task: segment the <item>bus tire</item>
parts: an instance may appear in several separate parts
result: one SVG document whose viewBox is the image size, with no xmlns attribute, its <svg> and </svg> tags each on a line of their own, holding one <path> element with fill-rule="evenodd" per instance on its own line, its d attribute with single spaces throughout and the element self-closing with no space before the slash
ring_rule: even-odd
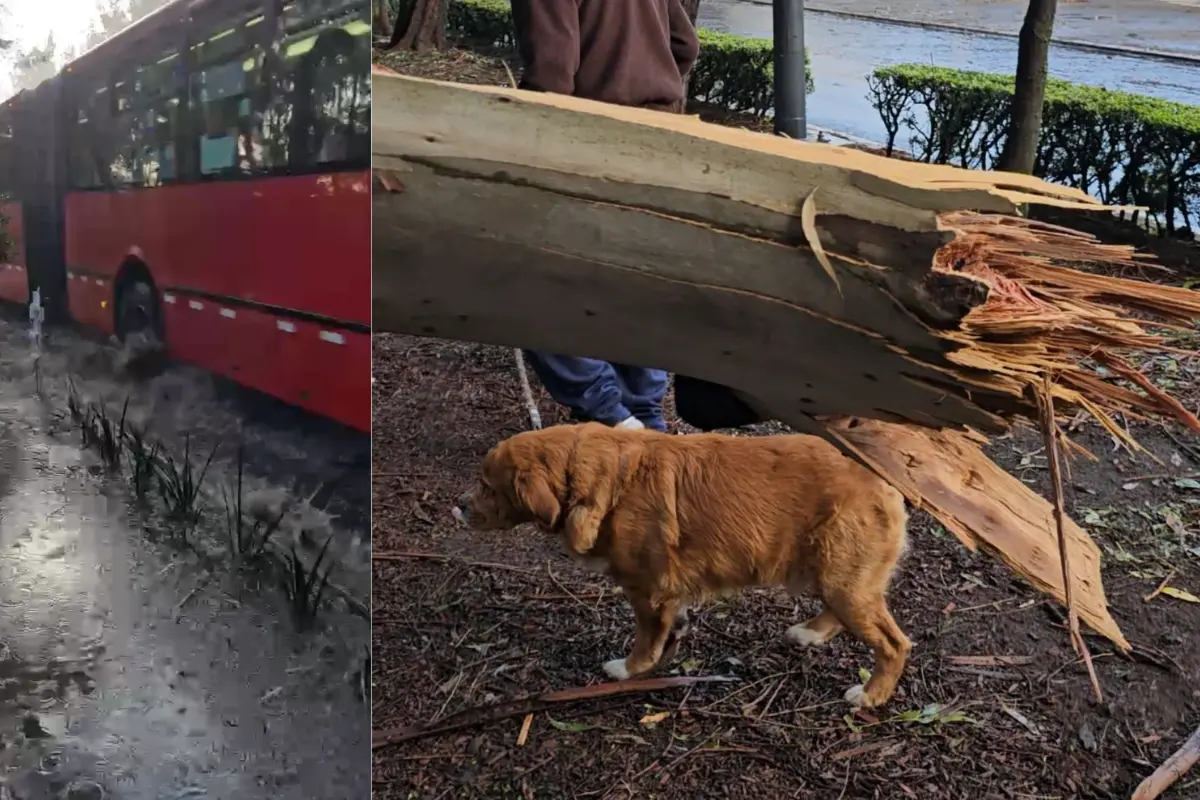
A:
<svg viewBox="0 0 1200 800">
<path fill-rule="evenodd" d="M 161 311 L 157 294 L 152 284 L 139 277 L 131 277 L 120 282 L 117 296 L 116 334 L 123 344 L 131 338 L 138 339 L 139 343 L 154 348 L 161 348 Z"/>
</svg>

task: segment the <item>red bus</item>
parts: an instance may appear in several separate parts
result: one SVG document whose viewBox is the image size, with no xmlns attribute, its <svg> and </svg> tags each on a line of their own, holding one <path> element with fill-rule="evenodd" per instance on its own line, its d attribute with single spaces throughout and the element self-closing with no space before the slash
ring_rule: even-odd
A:
<svg viewBox="0 0 1200 800">
<path fill-rule="evenodd" d="M 161 343 L 170 355 L 364 432 L 370 425 L 370 15 L 367 0 L 176 0 L 68 64 L 60 74 L 0 105 L 0 189 L 8 236 L 0 256 L 0 300 L 27 304 L 32 290 L 40 288 L 48 319 L 66 319 L 123 339 L 135 333 Z"/>
</svg>

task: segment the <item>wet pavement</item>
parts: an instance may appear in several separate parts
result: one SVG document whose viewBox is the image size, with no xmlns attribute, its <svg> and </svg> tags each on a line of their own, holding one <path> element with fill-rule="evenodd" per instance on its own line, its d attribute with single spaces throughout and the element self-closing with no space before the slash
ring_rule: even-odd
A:
<svg viewBox="0 0 1200 800">
<path fill-rule="evenodd" d="M 192 551 L 169 543 L 168 526 L 152 513 L 134 508 L 125 479 L 107 476 L 94 453 L 82 450 L 58 392 L 47 387 L 47 400 L 37 397 L 30 364 L 10 323 L 0 319 L 0 667 L 0 798 L 19 800 L 91 799 L 168 800 L 183 798 L 339 800 L 370 796 L 367 769 L 370 708 L 361 699 L 361 657 L 368 634 L 367 622 L 336 607 L 324 611 L 313 633 L 298 632 L 281 592 L 266 580 L 206 556 L 203 545 Z M 202 523 L 194 537 L 218 537 Z M 64 377 L 43 374 L 44 387 Z"/>
<path fill-rule="evenodd" d="M 1015 70 L 1016 40 L 1010 37 L 966 34 L 960 32 L 864 21 L 810 12 L 805 21 L 806 40 L 810 53 L 816 90 L 808 99 L 808 117 L 811 125 L 872 142 L 887 140 L 879 115 L 868 99 L 866 78 L 875 68 L 905 63 L 926 63 L 938 66 L 1009 74 Z M 1078 50 L 1056 45 L 1051 48 L 1050 72 L 1053 77 L 1200 106 L 1200 68 L 1193 64 L 1179 64 Z M 740 0 L 704 0 L 700 7 L 699 26 L 713 30 L 762 38 L 772 37 L 772 7 Z M 1196 30 L 1194 41 L 1200 43 L 1200 29 Z"/>
</svg>

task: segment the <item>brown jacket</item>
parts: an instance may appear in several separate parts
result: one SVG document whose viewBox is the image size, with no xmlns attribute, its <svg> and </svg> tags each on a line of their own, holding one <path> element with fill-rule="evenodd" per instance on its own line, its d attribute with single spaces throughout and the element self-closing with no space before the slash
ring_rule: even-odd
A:
<svg viewBox="0 0 1200 800">
<path fill-rule="evenodd" d="M 525 68 L 520 88 L 564 94 L 621 105 L 664 109 L 684 99 L 684 80 L 698 56 L 698 37 L 679 0 L 512 0 L 512 12 L 518 44 Z"/>
</svg>

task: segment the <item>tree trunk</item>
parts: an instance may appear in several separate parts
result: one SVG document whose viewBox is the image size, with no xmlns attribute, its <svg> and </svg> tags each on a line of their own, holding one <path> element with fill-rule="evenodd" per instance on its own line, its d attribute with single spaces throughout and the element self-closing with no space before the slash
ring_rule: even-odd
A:
<svg viewBox="0 0 1200 800">
<path fill-rule="evenodd" d="M 694 27 L 698 17 L 698 12 L 701 0 L 681 0 L 681 3 Z M 683 113 L 686 111 L 687 99 L 689 95 L 690 75 L 684 77 L 684 98 L 671 109 L 677 113 Z"/>
<path fill-rule="evenodd" d="M 390 43 L 393 36 L 393 28 L 389 16 L 389 9 L 388 0 L 372 0 L 372 19 L 373 35 L 376 40 L 388 41 Z"/>
<path fill-rule="evenodd" d="M 444 48 L 447 43 L 446 33 L 447 13 L 449 0 L 402 0 L 389 43 L 388 49 L 399 49 L 420 52 Z"/>
<path fill-rule="evenodd" d="M 1030 0 L 1020 35 L 1011 120 L 1007 139 L 997 166 L 1000 170 L 1033 174 L 1040 137 L 1048 68 L 1048 55 L 1052 36 L 1057 0 Z"/>
<path fill-rule="evenodd" d="M 373 329 L 591 356 L 621 363 L 648 364 L 736 389 L 768 418 L 834 438 L 968 544 L 997 555 L 1038 588 L 1063 600 L 1065 589 L 1048 503 L 987 459 L 966 427 L 989 434 L 1007 430 L 1006 417 L 1037 414 L 1025 375 L 1054 367 L 1061 387 L 1077 386 L 1104 410 L 1137 401 L 1137 410 L 1153 416 L 1151 401 L 1119 387 L 1100 392 L 1096 376 L 1075 364 L 1125 336 L 1114 326 L 1096 327 L 1093 303 L 1129 322 L 1131 309 L 1158 309 L 1168 319 L 1200 318 L 1196 292 L 1048 266 L 1049 260 L 1126 262 L 1133 256 L 1060 231 L 1046 232 L 1011 215 L 1034 202 L 1102 210 L 1085 192 L 1033 178 L 898 161 L 853 150 L 830 151 L 689 119 L 558 95 L 476 86 L 444 85 L 376 72 L 373 83 Z M 1099 549 L 1074 525 L 1069 538 L 1073 598 L 1081 618 L 1126 649 L 1104 599 Z M 1054 308 L 1028 310 L 1018 291 L 1027 284 L 1044 287 L 1037 300 Z M 823 416 L 875 419 L 834 430 Z"/>
</svg>

